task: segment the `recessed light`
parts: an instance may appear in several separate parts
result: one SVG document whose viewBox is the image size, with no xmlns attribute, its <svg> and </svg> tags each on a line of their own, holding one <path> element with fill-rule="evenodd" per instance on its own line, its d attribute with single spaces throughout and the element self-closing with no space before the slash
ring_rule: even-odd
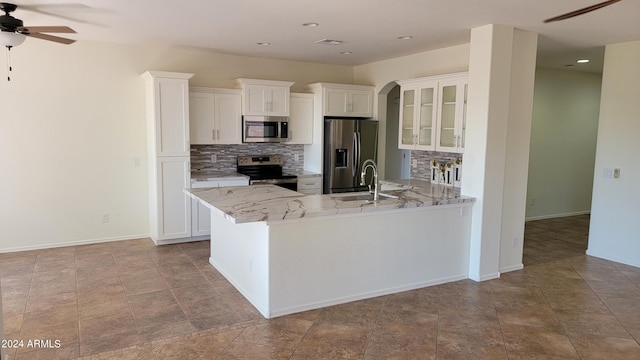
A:
<svg viewBox="0 0 640 360">
<path fill-rule="evenodd" d="M 315 42 L 316 44 L 333 45 L 340 45 L 344 43 L 344 41 L 339 40 L 335 40 L 324 38 L 326 39 L 319 40 Z"/>
<path fill-rule="evenodd" d="M 319 24 L 315 22 L 309 22 L 302 24 L 302 26 L 309 27 L 315 27 L 319 26 Z"/>
<path fill-rule="evenodd" d="M 350 51 L 344 51 L 339 53 L 341 54 L 339 55 L 350 55 L 353 53 Z"/>
<path fill-rule="evenodd" d="M 258 42 L 257 45 L 264 46 L 268 46 L 272 44 L 269 42 Z"/>
<path fill-rule="evenodd" d="M 402 40 L 409 40 L 413 38 L 413 37 L 409 35 L 404 35 L 406 36 L 398 36 L 397 39 Z"/>
<path fill-rule="evenodd" d="M 577 60 L 577 63 L 589 63 L 589 60 L 587 59 L 581 59 Z"/>
</svg>

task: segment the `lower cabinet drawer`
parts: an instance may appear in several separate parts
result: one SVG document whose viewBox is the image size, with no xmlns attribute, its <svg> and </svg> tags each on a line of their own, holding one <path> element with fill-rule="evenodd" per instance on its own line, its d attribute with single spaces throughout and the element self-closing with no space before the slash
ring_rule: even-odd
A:
<svg viewBox="0 0 640 360">
<path fill-rule="evenodd" d="M 320 194 L 322 193 L 322 178 L 316 176 L 314 177 L 306 177 L 298 178 L 297 191 L 301 193 L 309 195 Z"/>
</svg>

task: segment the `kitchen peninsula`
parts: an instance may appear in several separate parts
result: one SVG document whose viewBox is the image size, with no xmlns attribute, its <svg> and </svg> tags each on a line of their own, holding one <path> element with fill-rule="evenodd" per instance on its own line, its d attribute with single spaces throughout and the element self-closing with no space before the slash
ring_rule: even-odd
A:
<svg viewBox="0 0 640 360">
<path fill-rule="evenodd" d="M 404 180 L 392 183 L 382 182 L 381 193 L 389 196 L 375 202 L 364 199 L 362 193 L 319 195 L 306 195 L 272 185 L 199 189 L 186 189 L 187 194 L 211 209 L 211 246 L 210 263 L 228 279 L 266 318 L 270 318 L 317 308 L 468 278 L 470 231 L 470 208 L 476 199 L 460 196 L 459 189 L 417 180 Z"/>
</svg>

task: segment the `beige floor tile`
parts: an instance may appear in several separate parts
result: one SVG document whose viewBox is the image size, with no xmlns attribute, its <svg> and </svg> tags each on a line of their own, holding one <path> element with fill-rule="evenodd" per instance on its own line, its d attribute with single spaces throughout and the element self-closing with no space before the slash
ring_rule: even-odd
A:
<svg viewBox="0 0 640 360">
<path fill-rule="evenodd" d="M 236 340 L 237 342 L 263 345 L 275 348 L 281 348 L 294 350 L 312 325 L 314 321 L 301 320 L 293 318 L 282 317 L 264 323 L 246 327 Z"/>
<path fill-rule="evenodd" d="M 357 327 L 327 323 L 323 324 L 314 324 L 305 336 L 294 353 L 297 357 L 302 358 L 311 354 L 324 356 L 328 358 L 343 359 L 361 359 L 364 355 L 368 337 L 372 331 Z"/>
<path fill-rule="evenodd" d="M 585 255 L 589 216 L 529 222 L 525 224 L 524 270 L 502 274 L 500 278 L 480 283 L 466 280 L 324 308 L 267 320 L 208 262 L 209 245 L 206 241 L 156 247 L 150 239 L 144 239 L 6 254 L 0 254 L 0 285 L 3 290 L 5 337 L 59 338 L 63 345 L 58 349 L 32 349 L 10 350 L 11 359 L 177 359 L 356 359 L 360 360 L 463 359 L 549 360 L 607 358 L 636 358 L 640 339 L 640 269 Z"/>
<path fill-rule="evenodd" d="M 581 358 L 585 360 L 598 359 L 634 360 L 640 359 L 640 344 L 632 338 L 627 338 L 609 337 L 581 334 L 569 334 L 570 337 Z"/>
<path fill-rule="evenodd" d="M 564 331 L 554 331 L 542 328 L 527 326 L 503 324 L 502 329 L 504 338 L 505 346 L 509 355 L 520 356 L 534 355 L 541 356 L 555 356 L 570 359 L 579 359 L 579 356 L 571 341 Z"/>
</svg>

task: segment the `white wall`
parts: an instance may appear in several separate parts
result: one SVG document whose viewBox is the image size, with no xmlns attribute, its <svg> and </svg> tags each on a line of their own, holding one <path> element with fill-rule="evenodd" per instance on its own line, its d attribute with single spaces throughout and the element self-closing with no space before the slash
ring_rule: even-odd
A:
<svg viewBox="0 0 640 360">
<path fill-rule="evenodd" d="M 148 236 L 146 130 L 143 80 L 138 76 L 148 69 L 196 73 L 190 84 L 197 86 L 236 87 L 232 79 L 244 77 L 295 81 L 294 91 L 301 91 L 305 84 L 320 81 L 350 83 L 353 79 L 353 67 L 316 64 L 225 55 L 191 49 L 81 42 L 66 46 L 29 38 L 24 44 L 12 50 L 12 82 L 0 81 L 0 160 L 2 171 L 0 178 L 0 226 L 3 231 L 0 252 L 142 237 Z M 110 222 L 104 225 L 100 220 L 101 213 L 110 213 Z M 141 167 L 134 167 L 135 158 L 141 159 Z"/>
<path fill-rule="evenodd" d="M 527 195 L 527 219 L 537 219 L 588 213 L 591 207 L 591 197 L 596 148 L 596 144 L 602 75 L 598 74 L 576 71 L 537 68 L 536 72 L 529 169 Z"/>
<path fill-rule="evenodd" d="M 608 45 L 605 52 L 605 60 L 602 81 L 602 88 L 593 189 L 589 241 L 587 254 L 635 266 L 640 267 L 640 207 L 640 167 L 638 161 L 640 146 L 638 139 L 640 132 L 640 102 L 638 98 L 640 91 L 640 41 Z M 603 178 L 603 168 L 621 168 L 621 175 L 619 179 Z"/>
</svg>

